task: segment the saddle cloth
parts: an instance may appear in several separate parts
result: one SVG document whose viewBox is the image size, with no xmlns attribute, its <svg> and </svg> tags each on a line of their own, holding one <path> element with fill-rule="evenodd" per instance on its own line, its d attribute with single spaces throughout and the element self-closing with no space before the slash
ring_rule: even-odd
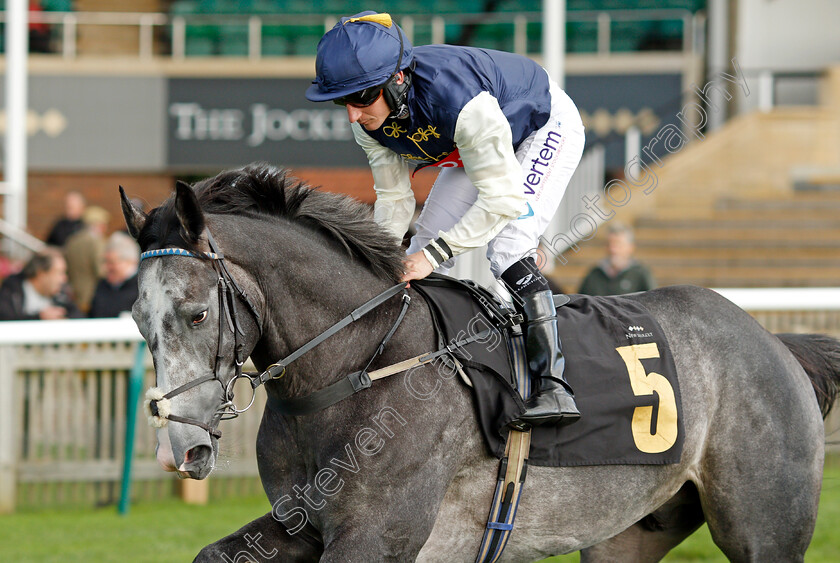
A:
<svg viewBox="0 0 840 563">
<path fill-rule="evenodd" d="M 565 376 L 574 390 L 581 420 L 566 427 L 540 426 L 532 430 L 529 464 L 547 466 L 572 466 L 618 464 L 665 464 L 679 462 L 684 436 L 678 379 L 670 348 L 660 326 L 644 307 L 625 296 L 603 297 L 571 295 L 568 303 L 557 309 L 559 334 L 566 361 Z M 426 281 L 413 281 L 412 286 L 424 296 L 432 312 L 440 342 L 450 343 L 492 327 L 495 335 L 453 351 L 471 382 L 479 426 L 491 453 L 500 459 L 503 455 L 508 432 L 507 425 L 524 411 L 522 396 L 526 397 L 530 387 L 524 351 L 524 337 L 506 328 L 492 325 L 492 316 L 475 296 L 450 278 L 436 276 Z"/>
</svg>

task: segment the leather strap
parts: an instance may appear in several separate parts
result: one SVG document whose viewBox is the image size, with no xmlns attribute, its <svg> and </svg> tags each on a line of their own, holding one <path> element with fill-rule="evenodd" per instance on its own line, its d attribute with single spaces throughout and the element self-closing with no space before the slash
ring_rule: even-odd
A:
<svg viewBox="0 0 840 563">
<path fill-rule="evenodd" d="M 211 426 L 195 419 L 188 418 L 170 414 L 166 418 L 170 421 L 193 425 L 201 428 L 208 432 L 212 436 L 218 439 L 222 437 L 222 432 L 217 428 Z"/>
<path fill-rule="evenodd" d="M 338 402 L 363 389 L 369 388 L 372 382 L 368 374 L 362 370 L 346 376 L 339 381 L 327 387 L 302 397 L 283 399 L 268 397 L 267 406 L 280 414 L 294 416 L 300 416 L 317 412 Z"/>
<path fill-rule="evenodd" d="M 525 322 L 523 315 L 498 303 L 495 296 L 491 292 L 469 279 L 462 280 L 439 274 L 433 273 L 425 278 L 414 282 L 418 286 L 446 287 L 469 292 L 482 307 L 489 321 L 496 326 L 509 328 Z"/>
<path fill-rule="evenodd" d="M 287 366 L 307 352 L 314 348 L 350 324 L 356 321 L 404 289 L 408 283 L 404 282 L 392 287 L 363 304 L 341 320 L 284 358 L 271 365 L 263 372 L 252 379 L 252 384 L 254 388 L 272 379 L 281 377 Z"/>
<path fill-rule="evenodd" d="M 495 563 L 501 556 L 512 531 L 527 472 L 527 460 L 530 449 L 531 429 L 524 432 L 510 429 L 506 444 L 505 455 L 501 460 L 497 484 L 486 527 L 475 563 Z"/>
<path fill-rule="evenodd" d="M 416 356 L 371 372 L 363 371 L 353 373 L 322 389 L 302 397 L 282 399 L 270 396 L 267 401 L 267 407 L 283 415 L 300 416 L 317 412 L 371 386 L 372 382 L 431 362 L 437 358 L 446 355 L 454 354 L 457 349 L 473 342 L 487 338 L 493 333 L 495 329 L 488 329 L 479 333 L 446 346 L 440 350 Z M 378 349 L 381 350 L 394 329 L 392 330 Z"/>
<path fill-rule="evenodd" d="M 316 412 L 328 407 L 357 392 L 370 387 L 372 380 L 367 371 L 370 366 L 377 357 L 382 354 L 387 343 L 394 334 L 406 315 L 411 300 L 407 293 L 403 295 L 403 305 L 396 320 L 381 342 L 363 370 L 352 373 L 327 387 L 302 397 L 284 399 L 269 397 L 267 406 L 284 415 L 299 416 Z M 370 302 L 360 307 L 357 311 L 367 306 Z M 362 315 L 371 309 L 362 311 Z"/>
</svg>

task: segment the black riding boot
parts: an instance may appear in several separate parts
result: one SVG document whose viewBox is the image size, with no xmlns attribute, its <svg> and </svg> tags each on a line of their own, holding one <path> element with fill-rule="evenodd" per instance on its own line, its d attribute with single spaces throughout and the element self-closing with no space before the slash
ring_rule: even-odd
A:
<svg viewBox="0 0 840 563">
<path fill-rule="evenodd" d="M 524 313 L 526 324 L 526 352 L 529 370 L 533 385 L 532 393 L 525 403 L 526 411 L 511 426 L 518 429 L 544 424 L 568 425 L 578 420 L 581 416 L 574 402 L 573 391 L 564 378 L 565 361 L 562 354 L 558 334 L 556 311 L 551 290 L 547 281 L 537 267 L 533 257 L 525 257 L 510 266 L 502 273 L 501 278 L 513 296 L 517 309 Z"/>
<path fill-rule="evenodd" d="M 526 354 L 534 388 L 526 403 L 527 409 L 517 421 L 533 426 L 545 424 L 567 425 L 577 421 L 581 416 L 576 406 L 572 389 L 564 378 L 565 363 L 558 335 L 557 320 L 552 291 L 544 290 L 521 297 L 526 318 Z"/>
</svg>

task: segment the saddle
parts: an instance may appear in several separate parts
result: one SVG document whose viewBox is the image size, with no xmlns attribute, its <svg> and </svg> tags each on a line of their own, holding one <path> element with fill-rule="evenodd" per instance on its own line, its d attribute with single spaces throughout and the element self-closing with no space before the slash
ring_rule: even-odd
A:
<svg viewBox="0 0 840 563">
<path fill-rule="evenodd" d="M 575 393 L 582 420 L 565 427 L 539 426 L 532 429 L 529 465 L 568 466 L 622 464 L 665 464 L 679 462 L 684 436 L 678 377 L 669 344 L 659 324 L 643 306 L 625 296 L 601 297 L 573 295 L 557 297 L 558 330 L 566 359 L 565 374 Z M 530 391 L 520 317 L 491 292 L 471 282 L 432 274 L 426 279 L 413 281 L 412 286 L 424 297 L 430 308 L 441 347 L 490 329 L 488 336 L 463 347 L 450 347 L 450 353 L 458 362 L 471 384 L 478 423 L 490 453 L 500 459 L 504 456 L 509 424 L 525 410 L 523 399 Z"/>
</svg>

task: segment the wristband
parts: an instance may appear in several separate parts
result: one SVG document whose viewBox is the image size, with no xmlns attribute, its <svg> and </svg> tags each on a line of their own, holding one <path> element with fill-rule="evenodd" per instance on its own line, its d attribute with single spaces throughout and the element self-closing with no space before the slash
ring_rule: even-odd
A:
<svg viewBox="0 0 840 563">
<path fill-rule="evenodd" d="M 448 260 L 453 257 L 453 252 L 449 246 L 442 238 L 438 238 L 429 242 L 426 248 L 434 248 L 440 256 L 439 262 L 442 263 Z"/>
<path fill-rule="evenodd" d="M 431 246 L 427 246 L 422 249 L 422 251 L 434 269 L 436 269 L 440 266 L 440 262 L 437 261 L 437 257 L 433 254 L 434 250 Z"/>
</svg>

